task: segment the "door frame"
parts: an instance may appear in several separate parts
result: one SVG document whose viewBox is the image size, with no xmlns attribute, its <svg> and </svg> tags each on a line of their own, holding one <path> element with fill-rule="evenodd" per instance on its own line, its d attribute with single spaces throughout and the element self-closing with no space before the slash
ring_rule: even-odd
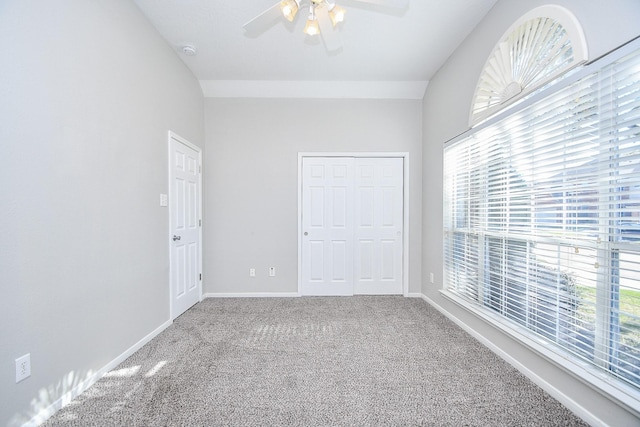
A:
<svg viewBox="0 0 640 427">
<path fill-rule="evenodd" d="M 316 157 L 340 157 L 363 158 L 403 158 L 403 164 L 403 259 L 402 264 L 403 296 L 409 297 L 409 236 L 408 232 L 409 228 L 409 204 L 410 200 L 409 181 L 409 152 L 298 152 L 298 225 L 297 230 L 298 234 L 298 296 L 302 295 L 301 287 L 302 283 L 302 251 L 303 245 L 302 232 L 302 209 L 303 173 L 302 169 L 303 165 L 303 158 Z"/>
<path fill-rule="evenodd" d="M 202 212 L 203 202 L 202 198 L 203 190 L 203 183 L 202 150 L 201 148 L 178 135 L 174 132 L 168 130 L 168 157 L 167 161 L 168 169 L 168 199 L 169 217 L 167 239 L 169 254 L 169 307 L 170 320 L 173 321 L 176 317 L 174 314 L 174 292 L 172 269 L 173 265 L 172 246 L 172 223 L 174 216 L 172 205 L 173 196 L 172 167 L 172 139 L 184 145 L 197 152 L 199 168 L 198 181 L 199 190 L 197 195 L 199 201 L 197 209 L 197 214 L 199 221 L 198 240 L 199 238 L 198 251 L 198 268 L 200 276 L 198 282 L 198 301 L 201 302 L 203 298 L 203 277 L 202 273 L 203 257 L 202 249 L 203 245 L 203 227 Z"/>
</svg>

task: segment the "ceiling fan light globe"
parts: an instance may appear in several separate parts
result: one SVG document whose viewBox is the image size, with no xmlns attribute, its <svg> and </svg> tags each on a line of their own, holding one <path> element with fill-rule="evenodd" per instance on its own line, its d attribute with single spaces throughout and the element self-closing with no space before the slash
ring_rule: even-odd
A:
<svg viewBox="0 0 640 427">
<path fill-rule="evenodd" d="M 297 13 L 299 8 L 298 4 L 296 0 L 282 0 L 280 4 L 281 11 L 283 15 L 289 22 L 293 22 L 294 19 Z"/>
<path fill-rule="evenodd" d="M 334 27 L 339 24 L 339 23 L 344 21 L 345 13 L 346 15 L 346 10 L 340 6 L 334 5 L 329 12 L 329 15 L 331 19 L 332 23 Z"/>
<path fill-rule="evenodd" d="M 308 19 L 303 32 L 306 34 L 310 36 L 314 36 L 319 34 L 320 30 L 318 24 L 316 20 Z"/>
</svg>

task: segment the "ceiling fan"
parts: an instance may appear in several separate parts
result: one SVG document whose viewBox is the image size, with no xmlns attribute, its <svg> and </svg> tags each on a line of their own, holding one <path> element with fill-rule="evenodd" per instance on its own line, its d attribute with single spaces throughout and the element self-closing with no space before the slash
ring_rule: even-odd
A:
<svg viewBox="0 0 640 427">
<path fill-rule="evenodd" d="M 279 19 L 283 17 L 292 23 L 301 8 L 308 7 L 308 18 L 303 32 L 310 36 L 321 36 L 328 51 L 335 51 L 340 49 L 342 45 L 341 39 L 336 27 L 344 18 L 346 11 L 332 0 L 281 0 L 243 25 L 246 33 L 255 35 L 259 34 L 276 23 Z M 409 0 L 349 0 L 353 2 L 362 3 L 379 6 L 402 9 L 408 5 Z"/>
</svg>

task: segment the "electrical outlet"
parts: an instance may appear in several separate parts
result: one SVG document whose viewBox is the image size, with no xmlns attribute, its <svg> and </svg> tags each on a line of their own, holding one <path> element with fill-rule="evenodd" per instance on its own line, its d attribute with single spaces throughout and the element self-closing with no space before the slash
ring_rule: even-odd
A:
<svg viewBox="0 0 640 427">
<path fill-rule="evenodd" d="M 249 276 L 251 277 L 255 277 L 256 276 L 256 272 L 255 268 L 250 268 L 249 272 Z"/>
<path fill-rule="evenodd" d="M 16 384 L 23 380 L 31 376 L 30 357 L 30 353 L 15 359 L 16 373 Z"/>
<path fill-rule="evenodd" d="M 276 275 L 275 267 L 270 267 L 269 270 L 269 276 L 271 277 L 275 277 Z"/>
</svg>

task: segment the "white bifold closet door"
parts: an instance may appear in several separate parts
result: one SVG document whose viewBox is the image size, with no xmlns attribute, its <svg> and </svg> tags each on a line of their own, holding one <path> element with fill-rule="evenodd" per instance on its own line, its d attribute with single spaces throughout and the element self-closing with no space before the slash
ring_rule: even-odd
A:
<svg viewBox="0 0 640 427">
<path fill-rule="evenodd" d="M 309 157 L 304 157 L 302 167 L 302 216 L 301 293 L 305 295 L 402 294 L 403 286 L 403 158 Z"/>
</svg>

